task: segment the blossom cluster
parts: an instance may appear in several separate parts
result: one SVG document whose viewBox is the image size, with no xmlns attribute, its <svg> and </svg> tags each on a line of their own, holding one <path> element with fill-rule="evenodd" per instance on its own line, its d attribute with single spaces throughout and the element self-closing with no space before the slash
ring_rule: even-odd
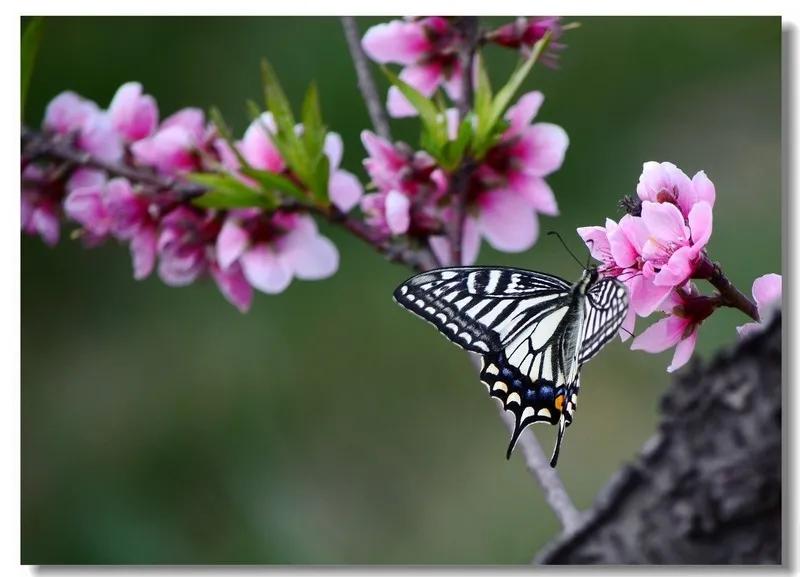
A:
<svg viewBox="0 0 800 577">
<path fill-rule="evenodd" d="M 55 163 L 29 162 L 23 167 L 22 230 L 39 235 L 50 245 L 58 243 L 61 211 L 81 227 L 79 234 L 87 246 L 96 246 L 111 237 L 130 245 L 135 278 L 144 279 L 155 269 L 167 285 L 183 286 L 206 274 L 213 277 L 224 296 L 243 312 L 250 307 L 254 288 L 271 294 L 284 290 L 293 278 L 320 279 L 332 275 L 338 267 L 339 252 L 330 240 L 320 234 L 310 215 L 285 210 L 237 209 L 226 211 L 195 207 L 169 186 L 191 172 L 227 172 L 236 174 L 239 169 L 239 155 L 251 166 L 291 177 L 289 169 L 268 134 L 276 129 L 269 112 L 252 123 L 233 150 L 198 108 L 184 108 L 160 122 L 157 102 L 134 81 L 120 87 L 106 110 L 72 92 L 61 93 L 47 107 L 42 127 L 47 134 L 75 146 L 101 162 L 65 171 Z M 324 145 L 330 168 L 328 198 L 343 213 L 357 205 L 363 192 L 356 176 L 339 168 L 343 151 L 341 137 L 328 132 Z M 112 163 L 149 172 L 166 180 L 163 187 L 131 181 L 125 177 L 109 175 L 101 163 Z"/>
<path fill-rule="evenodd" d="M 587 245 L 593 257 L 601 263 L 599 270 L 603 275 L 618 278 L 629 290 L 630 308 L 621 336 L 624 340 L 633 332 L 636 316 L 647 317 L 657 311 L 667 313 L 666 317 L 656 322 L 634 339 L 631 348 L 656 353 L 675 346 L 675 353 L 667 371 L 673 371 L 687 363 L 695 348 L 699 325 L 724 303 L 719 296 L 703 296 L 693 281 L 701 279 L 712 281 L 715 269 L 707 254 L 707 246 L 712 233 L 713 209 L 716 198 L 715 186 L 702 170 L 690 178 L 671 162 L 645 162 L 636 190 L 637 197 L 627 197 L 622 203 L 628 212 L 617 222 L 608 218 L 603 226 L 580 227 L 577 231 Z M 767 275 L 756 280 L 753 290 L 760 317 L 764 319 L 763 311 L 780 299 L 781 279 L 779 275 Z M 740 333 L 748 333 L 756 322 L 740 328 Z"/>
<path fill-rule="evenodd" d="M 537 241 L 539 230 L 537 214 L 558 215 L 558 209 L 554 193 L 544 178 L 561 167 L 570 140 L 563 128 L 551 123 L 533 121 L 544 99 L 539 91 L 524 94 L 506 113 L 507 127 L 499 140 L 471 170 L 466 187 L 461 262 L 456 264 L 473 264 L 477 258 L 482 237 L 494 248 L 507 252 L 519 252 L 529 249 Z M 363 163 L 378 191 L 363 196 L 362 207 L 369 221 L 390 236 L 406 234 L 425 237 L 441 263 L 451 262 L 450 239 L 439 229 L 454 219 L 453 196 L 448 194 L 451 177 L 424 151 L 414 151 L 404 144 L 393 144 L 366 130 L 361 138 L 369 156 Z M 456 122 L 451 122 L 451 138 L 455 138 Z"/>
<path fill-rule="evenodd" d="M 454 102 L 462 97 L 464 68 L 459 58 L 460 51 L 468 40 L 458 26 L 455 18 L 433 16 L 392 21 L 373 26 L 366 33 L 362 42 L 364 50 L 371 59 L 381 64 L 392 63 L 404 66 L 399 78 L 429 98 L 441 87 Z M 559 17 L 520 17 L 513 22 L 486 33 L 485 39 L 498 45 L 519 50 L 523 55 L 527 55 L 538 41 L 550 32 L 552 40 L 541 61 L 553 67 L 557 61 L 558 53 L 565 46 L 558 41 L 564 31 Z M 387 109 L 390 115 L 396 117 L 415 116 L 416 111 L 395 86 L 389 89 L 387 100 Z"/>
</svg>

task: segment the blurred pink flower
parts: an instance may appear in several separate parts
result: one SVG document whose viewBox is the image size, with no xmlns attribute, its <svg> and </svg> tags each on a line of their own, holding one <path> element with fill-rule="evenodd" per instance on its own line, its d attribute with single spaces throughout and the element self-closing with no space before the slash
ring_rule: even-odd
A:
<svg viewBox="0 0 800 577">
<path fill-rule="evenodd" d="M 209 215 L 185 206 L 179 206 L 164 216 L 160 224 L 160 230 L 157 240 L 157 250 L 159 258 L 158 274 L 164 283 L 173 286 L 183 286 L 192 283 L 206 270 L 207 260 L 207 246 L 213 239 L 212 220 Z"/>
<path fill-rule="evenodd" d="M 68 217 L 79 223 L 87 234 L 83 238 L 91 245 L 101 242 L 109 233 L 111 229 L 111 219 L 106 206 L 105 193 L 107 182 L 105 174 L 101 171 L 90 169 L 78 169 L 70 178 L 66 186 L 68 193 L 64 201 L 64 211 Z M 114 179 L 119 182 L 124 179 Z"/>
<path fill-rule="evenodd" d="M 703 171 L 697 172 L 692 179 L 676 166 L 669 162 L 660 162 L 649 161 L 644 163 L 637 187 L 637 195 L 643 201 L 648 201 L 658 203 L 670 203 L 676 205 L 687 219 L 691 210 L 697 202 L 706 202 L 712 209 L 715 201 L 715 187 Z"/>
<path fill-rule="evenodd" d="M 135 142 L 131 146 L 131 150 L 137 163 L 143 165 L 155 167 L 159 172 L 169 175 L 173 175 L 199 169 L 200 161 L 196 151 L 205 145 L 209 133 L 206 128 L 203 111 L 195 108 L 186 108 L 175 113 L 163 121 L 154 134 L 148 137 Z"/>
<path fill-rule="evenodd" d="M 509 125 L 499 142 L 487 154 L 473 176 L 473 191 L 472 208 L 478 232 L 496 249 L 508 252 L 517 252 L 529 249 L 537 240 L 539 231 L 537 213 L 553 216 L 558 215 L 558 207 L 552 190 L 545 180 L 547 176 L 561 167 L 569 142 L 566 132 L 554 123 L 532 123 L 544 98 L 540 92 L 534 91 L 524 95 L 505 113 Z"/>
<path fill-rule="evenodd" d="M 136 194 L 125 179 L 116 179 L 108 184 L 106 188 L 106 209 L 110 217 L 112 233 L 119 239 L 129 241 L 135 279 L 140 280 L 149 276 L 155 266 L 158 234 L 157 208 L 153 202 L 144 195 Z"/>
<path fill-rule="evenodd" d="M 108 112 L 112 126 L 120 136 L 129 142 L 135 142 L 151 135 L 157 126 L 159 114 L 157 103 L 151 95 L 142 95 L 142 85 L 137 82 L 127 82 L 118 89 L 109 106 Z"/>
<path fill-rule="evenodd" d="M 458 51 L 463 40 L 457 29 L 452 26 L 448 18 L 437 16 L 408 20 L 395 20 L 371 27 L 362 38 L 362 46 L 369 57 L 379 63 L 395 63 L 405 66 L 399 77 L 429 98 L 441 85 L 452 99 L 457 99 L 461 96 L 462 69 L 458 56 Z M 395 117 L 414 116 L 417 112 L 396 87 L 391 87 L 388 94 L 387 107 L 390 115 Z"/>
<path fill-rule="evenodd" d="M 715 306 L 712 300 L 699 294 L 691 281 L 683 287 L 671 292 L 669 297 L 661 304 L 660 309 L 668 313 L 668 316 L 656 322 L 635 338 L 631 346 L 631 350 L 641 350 L 652 353 L 658 353 L 674 346 L 675 350 L 671 364 L 667 368 L 667 372 L 673 372 L 687 363 L 694 351 L 697 339 L 697 332 L 700 325 L 713 311 Z"/>
<path fill-rule="evenodd" d="M 293 277 L 305 280 L 318 280 L 331 276 L 338 267 L 339 256 L 336 248 L 330 240 L 320 234 L 311 216 L 280 212 L 266 218 L 256 210 L 245 209 L 231 212 L 226 219 L 216 243 L 216 258 L 222 271 L 227 271 L 231 266 L 240 265 L 245 279 L 255 288 L 266 293 L 273 294 L 281 292 L 289 286 Z"/>
<path fill-rule="evenodd" d="M 512 22 L 502 26 L 488 33 L 487 38 L 491 41 L 508 48 L 519 49 L 526 58 L 536 43 L 549 31 L 551 35 L 551 42 L 541 57 L 542 62 L 551 67 L 556 67 L 558 59 L 558 52 L 564 49 L 565 45 L 558 41 L 563 34 L 563 30 L 560 22 L 561 17 L 519 17 Z"/>
<path fill-rule="evenodd" d="M 782 279 L 781 275 L 772 273 L 761 276 L 753 282 L 752 290 L 752 294 L 757 306 L 760 322 L 751 322 L 737 327 L 738 334 L 743 337 L 753 334 L 764 327 L 770 320 L 775 310 L 780 308 L 782 296 Z"/>
<path fill-rule="evenodd" d="M 369 131 L 362 131 L 362 141 L 369 155 L 363 163 L 378 192 L 367 194 L 361 200 L 361 207 L 365 214 L 367 223 L 384 235 L 417 234 L 425 235 L 438 228 L 442 215 L 438 204 L 446 194 L 448 183 L 446 175 L 426 152 L 415 152 L 402 143 L 392 144 Z"/>
<path fill-rule="evenodd" d="M 243 274 L 242 269 L 239 263 L 235 263 L 226 269 L 222 269 L 217 262 L 210 262 L 210 272 L 223 296 L 241 312 L 244 313 L 248 311 L 252 303 L 253 295 L 253 290 Z"/>
<path fill-rule="evenodd" d="M 89 119 L 100 113 L 98 106 L 94 103 L 70 91 L 66 91 L 61 93 L 48 103 L 43 122 L 44 128 L 62 135 L 66 135 L 79 132 Z"/>
<path fill-rule="evenodd" d="M 40 168 L 34 165 L 28 165 L 22 173 L 23 184 L 21 192 L 21 229 L 28 235 L 39 235 L 48 246 L 55 246 L 58 242 L 60 233 L 59 214 L 59 203 L 56 197 L 47 193 L 43 182 L 41 186 L 37 186 L 36 182 L 42 180 L 44 176 Z"/>
</svg>

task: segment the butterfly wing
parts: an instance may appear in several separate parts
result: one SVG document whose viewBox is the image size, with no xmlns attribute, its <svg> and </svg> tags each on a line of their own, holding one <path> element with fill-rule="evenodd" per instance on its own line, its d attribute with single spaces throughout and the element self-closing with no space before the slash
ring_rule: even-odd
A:
<svg viewBox="0 0 800 577">
<path fill-rule="evenodd" d="M 398 287 L 394 294 L 395 300 L 402 306 L 433 324 L 447 338 L 463 348 L 481 354 L 499 351 L 520 332 L 529 320 L 544 316 L 569 294 L 570 285 L 558 277 L 537 272 L 508 268 L 474 267 L 453 267 L 434 270 L 416 275 Z"/>
<path fill-rule="evenodd" d="M 605 278 L 595 283 L 586 293 L 585 320 L 583 326 L 578 363 L 581 365 L 593 358 L 609 340 L 613 338 L 619 330 L 628 313 L 628 293 L 624 284 L 613 278 Z"/>
<path fill-rule="evenodd" d="M 555 276 L 517 269 L 478 267 L 457 267 L 430 271 L 411 278 L 395 291 L 395 301 L 435 325 L 446 337 L 460 346 L 483 356 L 481 380 L 488 388 L 491 396 L 499 399 L 505 409 L 515 415 L 515 428 L 508 450 L 509 456 L 520 433 L 528 425 L 535 422 L 561 423 L 560 437 L 563 433 L 563 413 L 571 384 L 577 380 L 580 331 L 584 312 L 582 302 L 573 297 L 570 284 Z"/>
</svg>

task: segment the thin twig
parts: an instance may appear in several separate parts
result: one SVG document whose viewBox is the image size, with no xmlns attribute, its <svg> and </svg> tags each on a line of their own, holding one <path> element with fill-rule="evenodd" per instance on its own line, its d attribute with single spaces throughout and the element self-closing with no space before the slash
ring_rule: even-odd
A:
<svg viewBox="0 0 800 577">
<path fill-rule="evenodd" d="M 341 20 L 349 50 L 354 64 L 358 80 L 358 85 L 368 110 L 370 118 L 376 133 L 386 140 L 391 140 L 391 134 L 388 121 L 369 68 L 369 63 L 361 45 L 358 27 L 354 17 L 350 16 L 342 16 Z"/>
<path fill-rule="evenodd" d="M 556 469 L 550 467 L 549 462 L 533 432 L 528 428 L 520 434 L 516 445 L 522 453 L 526 468 L 536 479 L 543 491 L 546 501 L 557 517 L 565 534 L 569 534 L 580 526 L 583 515 L 574 505 Z M 515 426 L 514 418 L 500 407 L 498 407 L 501 417 L 508 427 L 509 431 L 513 433 Z M 480 356 L 470 354 L 470 359 L 477 370 L 480 371 Z"/>
<path fill-rule="evenodd" d="M 473 107 L 474 91 L 472 70 L 479 39 L 479 19 L 474 16 L 464 16 L 454 19 L 454 25 L 460 32 L 462 39 L 462 45 L 459 55 L 462 77 L 461 95 L 456 103 L 459 114 L 459 120 L 463 120 Z M 463 260 L 462 251 L 464 221 L 466 216 L 466 199 L 469 185 L 475 166 L 470 158 L 465 158 L 461 165 L 452 175 L 449 187 L 449 195 L 452 200 L 454 212 L 449 229 L 449 237 L 452 263 L 455 267 L 461 265 Z"/>
<path fill-rule="evenodd" d="M 720 267 L 719 263 L 713 263 L 711 275 L 706 280 L 716 288 L 719 293 L 719 299 L 721 303 L 726 306 L 736 308 L 758 323 L 760 319 L 757 307 L 749 298 L 736 288 L 725 275 Z"/>
</svg>

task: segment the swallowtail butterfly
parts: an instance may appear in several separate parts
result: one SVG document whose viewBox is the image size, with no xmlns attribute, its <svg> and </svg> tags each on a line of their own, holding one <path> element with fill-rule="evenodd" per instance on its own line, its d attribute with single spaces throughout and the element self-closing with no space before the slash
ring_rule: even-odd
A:
<svg viewBox="0 0 800 577">
<path fill-rule="evenodd" d="M 395 290 L 394 299 L 402 306 L 431 323 L 446 337 L 462 348 L 482 356 L 481 381 L 488 387 L 490 395 L 500 400 L 505 410 L 513 413 L 516 422 L 507 452 L 508 459 L 520 434 L 530 423 L 544 422 L 559 426 L 557 439 L 550 465 L 555 467 L 566 426 L 571 424 L 577 401 L 580 370 L 618 331 L 628 311 L 628 297 L 625 285 L 613 278 L 599 278 L 596 267 L 587 268 L 580 279 L 571 285 L 557 276 L 521 269 L 482 267 L 455 267 L 436 269 L 413 276 Z"/>
</svg>

